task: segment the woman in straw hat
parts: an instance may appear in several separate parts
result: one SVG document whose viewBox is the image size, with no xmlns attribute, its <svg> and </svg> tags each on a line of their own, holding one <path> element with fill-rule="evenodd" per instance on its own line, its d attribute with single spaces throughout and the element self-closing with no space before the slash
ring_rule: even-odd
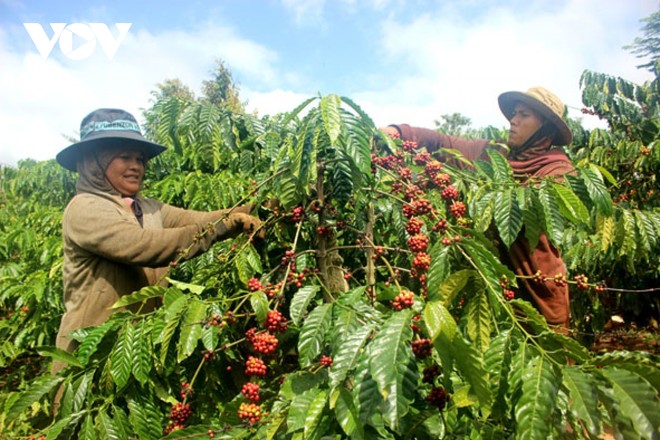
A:
<svg viewBox="0 0 660 440">
<path fill-rule="evenodd" d="M 507 158 L 515 174 L 522 176 L 547 177 L 551 176 L 560 179 L 563 175 L 573 173 L 574 168 L 568 156 L 556 146 L 569 145 L 572 141 L 572 134 L 564 119 L 565 106 L 553 93 L 541 87 L 534 87 L 525 92 L 512 91 L 501 94 L 498 99 L 500 109 L 510 123 Z M 507 250 L 511 265 L 518 275 L 531 277 L 540 272 L 544 277 L 565 276 L 565 266 L 558 250 L 549 241 L 543 232 L 533 250 L 522 233 Z M 458 150 L 469 160 L 486 159 L 485 149 L 489 144 L 489 140 L 479 139 L 469 140 L 446 135 L 430 129 L 400 124 L 381 128 L 386 134 L 398 136 L 404 140 L 413 141 L 433 152 L 445 147 Z M 549 324 L 567 328 L 570 316 L 569 291 L 567 285 L 549 280 L 541 283 L 533 282 L 528 278 L 522 278 L 521 283 Z"/>
<path fill-rule="evenodd" d="M 261 235 L 259 219 L 248 214 L 250 207 L 239 207 L 230 212 L 224 210 L 205 212 L 180 209 L 155 200 L 142 198 L 139 193 L 147 162 L 166 149 L 162 146 L 148 141 L 142 136 L 139 125 L 131 114 L 119 109 L 97 109 L 82 119 L 80 131 L 81 140 L 58 153 L 56 159 L 66 169 L 78 172 L 77 193 L 66 207 L 62 220 L 64 252 L 63 276 L 65 312 L 62 318 L 56 344 L 68 352 L 76 348 L 76 342 L 67 336 L 74 330 L 103 323 L 112 313 L 111 307 L 120 297 L 161 281 L 169 263 L 178 258 L 181 250 L 192 246 L 184 258 L 190 258 L 207 250 L 214 241 L 246 231 L 254 231 Z M 151 311 L 157 304 L 153 301 L 139 305 L 141 311 Z M 64 364 L 56 363 L 53 370 L 61 369 Z"/>
</svg>

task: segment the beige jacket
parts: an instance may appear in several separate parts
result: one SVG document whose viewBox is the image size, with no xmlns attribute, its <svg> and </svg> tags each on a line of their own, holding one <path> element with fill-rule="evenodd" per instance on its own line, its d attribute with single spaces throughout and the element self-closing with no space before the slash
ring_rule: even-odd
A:
<svg viewBox="0 0 660 440">
<path fill-rule="evenodd" d="M 223 211 L 205 212 L 184 210 L 153 200 L 139 198 L 143 211 L 143 227 L 139 223 L 130 208 L 119 195 L 81 193 L 74 197 L 65 210 L 63 220 L 64 260 L 63 272 L 65 313 L 62 319 L 57 339 L 57 346 L 70 352 L 76 346 L 65 336 L 75 329 L 102 324 L 113 313 L 109 308 L 122 296 L 136 291 L 143 287 L 155 284 L 164 274 L 169 263 L 176 259 L 180 251 L 192 244 L 205 225 L 221 217 Z M 206 234 L 191 250 L 189 258 L 207 250 L 216 234 Z M 146 310 L 152 310 L 155 304 L 146 305 Z"/>
<path fill-rule="evenodd" d="M 143 212 L 142 227 L 130 207 L 118 193 L 106 181 L 103 170 L 113 157 L 100 153 L 98 157 L 91 155 L 78 163 L 77 193 L 65 209 L 62 220 L 64 253 L 63 274 L 65 312 L 62 318 L 56 342 L 56 346 L 70 352 L 75 349 L 77 343 L 66 336 L 74 330 L 103 323 L 114 312 L 109 308 L 121 297 L 158 282 L 166 272 L 167 266 L 179 256 L 179 252 L 195 242 L 186 258 L 190 258 L 208 249 L 214 240 L 229 232 L 221 223 L 217 232 L 204 234 L 202 238 L 195 240 L 208 224 L 225 216 L 225 211 L 201 212 L 177 208 L 158 201 L 137 197 Z M 141 307 L 143 312 L 152 310 L 157 304 L 153 301 Z"/>
</svg>

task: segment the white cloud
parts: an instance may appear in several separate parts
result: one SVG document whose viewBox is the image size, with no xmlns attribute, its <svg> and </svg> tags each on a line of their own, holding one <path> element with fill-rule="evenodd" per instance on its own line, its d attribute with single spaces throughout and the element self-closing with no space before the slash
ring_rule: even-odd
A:
<svg viewBox="0 0 660 440">
<path fill-rule="evenodd" d="M 279 113 L 288 112 L 292 111 L 299 105 L 312 96 L 312 95 L 294 91 L 288 90 L 277 89 L 265 92 L 258 92 L 247 89 L 241 89 L 241 97 L 246 98 L 248 102 L 246 110 L 251 113 L 256 112 L 258 116 L 273 115 Z"/>
<path fill-rule="evenodd" d="M 195 32 L 172 31 L 156 35 L 143 30 L 131 29 L 114 58 L 108 60 L 99 48 L 88 60 L 72 61 L 62 56 L 57 45 L 49 57 L 44 59 L 34 51 L 23 53 L 16 52 L 9 47 L 7 35 L 0 31 L 0 102 L 4 103 L 0 110 L 0 125 L 3 135 L 0 139 L 0 163 L 15 164 L 18 159 L 27 158 L 42 160 L 54 158 L 55 154 L 69 143 L 61 134 L 75 136 L 81 119 L 89 112 L 98 107 L 117 107 L 125 109 L 139 118 L 142 109 L 149 106 L 150 94 L 158 84 L 169 78 L 177 78 L 194 89 L 198 89 L 202 81 L 209 78 L 216 58 L 224 60 L 231 68 L 233 74 L 247 80 L 253 85 L 276 84 L 278 76 L 273 64 L 277 62 L 277 55 L 267 48 L 238 36 L 228 27 L 206 26 Z"/>
<path fill-rule="evenodd" d="M 533 86 L 542 85 L 555 92 L 569 105 L 571 116 L 580 116 L 581 98 L 579 78 L 585 68 L 640 82 L 650 78 L 649 74 L 633 67 L 640 62 L 620 48 L 639 35 L 639 27 L 631 28 L 621 23 L 628 17 L 635 16 L 635 20 L 650 14 L 657 7 L 649 2 L 638 2 L 641 10 L 631 15 L 630 4 L 611 2 L 606 9 L 599 0 L 572 0 L 550 11 L 530 10 L 525 13 L 511 8 L 493 8 L 479 18 L 458 15 L 454 5 L 428 12 L 411 20 L 400 20 L 396 14 L 384 23 L 382 37 L 383 58 L 393 60 L 390 67 L 394 79 L 388 89 L 364 97 L 375 100 L 364 106 L 371 106 L 389 122 L 405 122 L 428 126 L 442 114 L 459 112 L 471 118 L 474 126 L 503 126 L 506 122 L 499 112 L 495 98 L 502 92 L 508 90 L 524 90 Z M 397 106 L 402 110 L 394 117 L 385 109 Z"/>
<path fill-rule="evenodd" d="M 283 6 L 294 16 L 295 22 L 299 25 L 307 24 L 308 25 L 316 25 L 321 23 L 321 19 L 323 15 L 325 0 L 282 0 Z"/>
</svg>

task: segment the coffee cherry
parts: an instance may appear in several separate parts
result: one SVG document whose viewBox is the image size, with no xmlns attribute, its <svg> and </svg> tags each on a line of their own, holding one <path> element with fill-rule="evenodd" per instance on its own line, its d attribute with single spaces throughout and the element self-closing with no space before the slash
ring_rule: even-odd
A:
<svg viewBox="0 0 660 440">
<path fill-rule="evenodd" d="M 262 413 L 261 407 L 253 403 L 241 403 L 241 404 L 238 410 L 238 415 L 241 420 L 245 422 L 252 424 L 258 423 L 261 419 Z"/>
<path fill-rule="evenodd" d="M 402 149 L 407 152 L 410 153 L 414 153 L 414 152 L 418 147 L 418 145 L 415 141 L 411 141 L 407 140 L 402 143 Z"/>
<path fill-rule="evenodd" d="M 436 407 L 440 410 L 444 409 L 445 406 L 448 400 L 448 397 L 444 388 L 440 387 L 433 387 L 430 392 L 426 399 L 429 404 Z"/>
<path fill-rule="evenodd" d="M 515 298 L 515 292 L 512 290 L 508 289 L 504 289 L 503 292 L 503 294 L 504 296 L 507 301 L 511 300 Z"/>
<path fill-rule="evenodd" d="M 404 199 L 410 201 L 415 200 L 424 194 L 420 187 L 418 185 L 410 184 L 406 189 L 404 193 Z"/>
<path fill-rule="evenodd" d="M 192 412 L 190 408 L 190 404 L 186 403 L 177 402 L 173 406 L 170 413 L 169 418 L 176 425 L 185 426 L 185 423 L 188 419 L 191 416 Z"/>
<path fill-rule="evenodd" d="M 559 273 L 555 275 L 552 280 L 554 281 L 557 286 L 562 287 L 566 285 L 566 279 L 565 274 L 564 274 Z"/>
<path fill-rule="evenodd" d="M 333 364 L 333 358 L 329 356 L 321 356 L 320 360 L 319 361 L 320 365 L 327 367 L 331 367 Z"/>
<path fill-rule="evenodd" d="M 437 376 L 439 376 L 440 372 L 440 367 L 436 364 L 434 364 L 425 368 L 424 369 L 422 374 L 423 376 L 422 380 L 424 383 L 428 383 L 432 384 Z"/>
<path fill-rule="evenodd" d="M 258 291 L 263 289 L 263 287 L 259 279 L 253 277 L 249 279 L 247 284 L 248 286 L 248 290 L 253 291 Z"/>
<path fill-rule="evenodd" d="M 257 376 L 264 377 L 267 373 L 267 368 L 264 362 L 260 359 L 252 356 L 248 356 L 248 358 L 246 362 L 246 366 L 245 373 L 247 376 Z"/>
<path fill-rule="evenodd" d="M 428 246 L 429 242 L 429 238 L 422 234 L 416 234 L 408 239 L 407 243 L 409 248 L 414 252 L 422 252 L 426 250 Z"/>
<path fill-rule="evenodd" d="M 466 205 L 462 202 L 458 201 L 459 202 L 454 202 L 450 207 L 450 211 L 451 215 L 458 218 L 458 217 L 462 217 L 467 211 Z"/>
<path fill-rule="evenodd" d="M 305 213 L 304 208 L 301 206 L 297 206 L 292 209 L 291 216 L 291 220 L 293 223 L 297 223 L 301 221 L 304 217 Z"/>
<path fill-rule="evenodd" d="M 451 178 L 448 174 L 444 173 L 438 173 L 433 179 L 433 181 L 438 187 L 443 188 L 451 183 Z"/>
<path fill-rule="evenodd" d="M 406 181 L 410 181 L 412 178 L 412 173 L 410 169 L 406 167 L 398 167 L 396 171 L 398 173 L 402 180 Z"/>
<path fill-rule="evenodd" d="M 428 200 L 424 199 L 420 199 L 412 202 L 412 207 L 417 215 L 423 215 L 432 211 L 433 208 L 432 205 Z"/>
<path fill-rule="evenodd" d="M 432 159 L 431 155 L 426 151 L 421 151 L 414 156 L 413 161 L 418 165 L 424 165 Z"/>
<path fill-rule="evenodd" d="M 268 330 L 272 332 L 283 332 L 287 330 L 288 324 L 285 317 L 282 314 L 282 313 L 276 310 L 269 310 L 265 324 L 265 325 Z"/>
<path fill-rule="evenodd" d="M 458 190 L 452 185 L 447 185 L 441 192 L 441 196 L 444 200 L 449 201 L 450 201 L 454 200 L 458 198 L 459 194 Z"/>
<path fill-rule="evenodd" d="M 419 271 L 427 271 L 430 265 L 431 260 L 430 255 L 424 252 L 420 252 L 415 255 L 412 265 L 415 269 Z"/>
<path fill-rule="evenodd" d="M 255 352 L 263 354 L 271 354 L 277 349 L 279 341 L 275 336 L 268 332 L 264 332 L 262 333 L 258 333 L 253 336 L 251 340 L 252 345 Z"/>
<path fill-rule="evenodd" d="M 394 309 L 399 311 L 405 308 L 410 308 L 414 303 L 414 295 L 411 291 L 404 290 L 398 295 L 394 298 L 392 302 L 392 306 Z"/>
<path fill-rule="evenodd" d="M 258 402 L 260 399 L 259 393 L 260 389 L 259 385 L 252 382 L 248 382 L 242 386 L 241 392 L 245 397 L 247 399 L 252 402 Z"/>
<path fill-rule="evenodd" d="M 425 173 L 430 177 L 428 178 L 434 179 L 440 172 L 442 168 L 442 163 L 436 160 L 432 160 L 428 162 L 427 162 L 425 166 Z"/>
<path fill-rule="evenodd" d="M 584 274 L 579 274 L 574 277 L 575 282 L 576 281 L 578 289 L 583 290 L 585 290 L 589 288 L 588 279 Z"/>
<path fill-rule="evenodd" d="M 408 221 L 406 225 L 406 230 L 411 236 L 414 235 L 418 234 L 421 230 L 424 224 L 425 223 L 421 220 L 415 217 L 411 217 Z"/>
<path fill-rule="evenodd" d="M 430 356 L 432 349 L 432 345 L 431 341 L 427 338 L 412 341 L 412 349 L 414 354 L 419 358 L 424 358 Z"/>
</svg>

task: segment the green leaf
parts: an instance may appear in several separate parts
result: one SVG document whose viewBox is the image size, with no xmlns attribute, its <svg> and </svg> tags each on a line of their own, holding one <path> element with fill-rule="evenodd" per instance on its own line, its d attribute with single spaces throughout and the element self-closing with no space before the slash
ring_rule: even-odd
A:
<svg viewBox="0 0 660 440">
<path fill-rule="evenodd" d="M 74 385 L 75 392 L 73 396 L 72 407 L 73 412 L 77 412 L 84 409 L 93 379 L 94 375 L 94 371 L 92 371 L 85 374 L 78 379 Z"/>
<path fill-rule="evenodd" d="M 41 347 L 37 347 L 36 350 L 41 356 L 50 357 L 55 361 L 63 362 L 76 367 L 82 368 L 83 364 L 73 355 L 59 348 L 51 346 L 43 346 Z"/>
<path fill-rule="evenodd" d="M 637 210 L 633 210 L 638 239 L 638 247 L 644 250 L 644 254 L 647 255 L 651 253 L 657 242 L 654 232 L 653 224 L 649 217 L 643 211 Z"/>
<path fill-rule="evenodd" d="M 289 171 L 280 176 L 277 182 L 277 193 L 279 202 L 281 203 L 284 209 L 290 209 L 298 203 L 302 195 L 299 191 L 298 178 Z"/>
<path fill-rule="evenodd" d="M 594 204 L 595 204 L 600 212 L 607 215 L 611 214 L 613 210 L 613 206 L 610 194 L 606 186 L 604 185 L 600 171 L 594 164 L 589 164 L 589 167 L 580 169 L 580 175 Z"/>
<path fill-rule="evenodd" d="M 616 223 L 613 216 L 606 216 L 602 214 L 598 214 L 596 218 L 596 223 L 597 233 L 600 240 L 601 246 L 600 250 L 603 252 L 607 252 L 614 242 L 616 233 Z"/>
<path fill-rule="evenodd" d="M 500 152 L 496 150 L 491 148 L 487 148 L 486 151 L 490 159 L 493 168 L 494 174 L 493 180 L 497 182 L 506 182 L 512 180 L 513 172 L 510 165 L 507 160 Z"/>
<path fill-rule="evenodd" d="M 545 220 L 545 230 L 550 240 L 555 244 L 560 243 L 563 235 L 564 225 L 558 204 L 553 194 L 552 187 L 548 181 L 543 181 L 538 192 L 538 196 L 544 211 Z"/>
<path fill-rule="evenodd" d="M 66 429 L 76 430 L 75 429 L 79 421 L 82 416 L 88 413 L 88 410 L 84 410 L 70 415 L 57 421 L 57 422 L 49 427 L 46 436 L 46 440 L 53 440 L 57 439 L 62 432 Z"/>
<path fill-rule="evenodd" d="M 549 362 L 540 356 L 535 358 L 525 366 L 522 375 L 522 394 L 515 407 L 516 429 L 516 439 L 546 439 L 551 431 L 552 424 L 549 422 L 555 409 L 558 392 L 558 380 Z"/>
<path fill-rule="evenodd" d="M 188 291 L 196 295 L 199 295 L 204 292 L 205 286 L 197 285 L 183 282 L 172 279 L 167 276 L 167 280 L 173 286 L 182 291 Z"/>
<path fill-rule="evenodd" d="M 449 307 L 458 293 L 463 290 L 472 276 L 476 274 L 475 270 L 464 269 L 450 274 L 445 280 L 440 287 L 437 297 L 447 307 Z"/>
<path fill-rule="evenodd" d="M 594 359 L 592 363 L 598 367 L 607 366 L 612 366 L 628 370 L 634 372 L 645 379 L 656 389 L 660 389 L 660 361 L 647 353 L 641 351 L 637 352 L 629 352 L 623 351 L 621 352 L 608 352 Z"/>
<path fill-rule="evenodd" d="M 87 413 L 81 425 L 78 437 L 79 440 L 96 440 L 97 437 L 94 425 L 93 417 L 91 414 Z"/>
<path fill-rule="evenodd" d="M 354 369 L 370 334 L 373 330 L 373 326 L 368 325 L 357 328 L 347 335 L 341 338 L 340 344 L 333 358 L 333 363 L 329 374 L 330 384 L 333 388 L 339 386 L 346 378 L 350 370 Z"/>
<path fill-rule="evenodd" d="M 341 101 L 339 96 L 331 94 L 322 98 L 320 104 L 319 103 L 325 131 L 330 139 L 331 145 L 335 144 L 341 132 L 341 122 L 340 115 Z"/>
<path fill-rule="evenodd" d="M 315 396 L 319 393 L 320 389 L 315 387 L 299 393 L 294 396 L 289 409 L 287 420 L 287 433 L 291 434 L 292 433 L 305 428 L 306 416 L 310 406 L 314 400 Z"/>
<path fill-rule="evenodd" d="M 357 104 L 349 97 L 341 96 L 341 100 L 354 110 L 358 114 L 361 119 L 361 122 L 373 130 L 376 126 L 375 124 L 368 114 Z"/>
<path fill-rule="evenodd" d="M 189 304 L 185 317 L 181 325 L 180 332 L 180 336 L 177 348 L 178 350 L 177 361 L 180 362 L 189 357 L 195 351 L 202 333 L 202 323 L 206 317 L 206 304 L 200 300 L 193 299 Z"/>
<path fill-rule="evenodd" d="M 22 392 L 16 400 L 11 400 L 7 401 L 7 406 L 5 407 L 6 419 L 10 421 L 18 417 L 24 411 L 40 399 L 46 394 L 50 392 L 64 380 L 60 377 L 42 376 L 34 381 L 26 391 Z"/>
<path fill-rule="evenodd" d="M 586 373 L 579 368 L 574 366 L 563 366 L 563 385 L 566 389 L 571 399 L 570 409 L 574 416 L 581 421 L 581 425 L 592 435 L 595 437 L 600 433 L 600 414 L 598 406 L 598 402 L 597 385 L 594 377 Z"/>
<path fill-rule="evenodd" d="M 488 228 L 493 218 L 495 205 L 495 193 L 487 192 L 473 202 L 475 207 L 469 211 L 473 213 L 474 228 L 480 232 L 485 232 Z"/>
<path fill-rule="evenodd" d="M 319 98 L 315 97 L 312 97 L 307 99 L 300 104 L 292 111 L 286 114 L 286 116 L 282 122 L 282 126 L 284 127 L 288 125 L 293 119 L 297 117 L 299 113 L 313 101 Z"/>
<path fill-rule="evenodd" d="M 163 296 L 167 288 L 160 286 L 147 286 L 131 294 L 123 296 L 116 302 L 111 306 L 111 309 L 116 309 L 141 302 L 149 299 Z"/>
<path fill-rule="evenodd" d="M 299 326 L 311 301 L 319 290 L 319 286 L 315 285 L 301 287 L 293 296 L 290 306 L 290 316 L 294 325 Z"/>
<path fill-rule="evenodd" d="M 531 327 L 536 333 L 541 333 L 549 329 L 544 316 L 539 312 L 537 308 L 528 301 L 523 299 L 515 298 L 507 303 L 513 307 L 517 308 L 523 312 L 522 314 L 518 313 L 515 313 L 517 319 Z"/>
<path fill-rule="evenodd" d="M 181 295 L 173 302 L 167 306 L 166 304 L 165 319 L 165 324 L 160 337 L 161 346 L 160 355 L 160 361 L 161 365 L 166 365 L 167 355 L 171 341 L 179 325 L 188 300 L 188 296 Z"/>
<path fill-rule="evenodd" d="M 383 409 L 383 416 L 386 422 L 392 429 L 397 430 L 401 419 L 408 413 L 410 404 L 413 398 L 418 376 L 416 363 L 412 353 L 411 345 L 412 333 L 411 324 L 412 314 L 408 309 L 393 314 L 385 322 L 371 344 L 370 369 L 372 375 L 378 386 L 379 391 L 385 402 Z"/>
<path fill-rule="evenodd" d="M 660 400 L 658 397 L 658 391 L 651 387 L 645 380 L 635 373 L 630 371 L 608 366 L 600 370 L 605 377 L 606 377 L 612 387 L 615 397 L 619 402 L 621 414 L 631 421 L 636 431 L 642 438 L 651 439 L 657 438 L 660 431 L 660 413 L 657 408 L 660 408 Z"/>
<path fill-rule="evenodd" d="M 444 342 L 452 341 L 457 330 L 457 327 L 455 319 L 441 301 L 434 301 L 430 302 L 427 302 L 423 312 L 424 324 L 427 333 L 432 341 L 434 341 L 441 337 Z"/>
<path fill-rule="evenodd" d="M 99 344 L 108 333 L 117 329 L 123 324 L 117 315 L 120 315 L 116 313 L 112 317 L 117 316 L 117 319 L 111 319 L 100 325 L 91 329 L 82 340 L 75 353 L 82 364 L 86 365 L 91 357 L 96 351 Z"/>
<path fill-rule="evenodd" d="M 328 401 L 328 391 L 323 389 L 317 392 L 307 409 L 305 419 L 303 432 L 305 437 L 309 437 L 311 432 L 318 428 L 320 420 Z"/>
<path fill-rule="evenodd" d="M 132 354 L 133 352 L 132 374 L 141 385 L 143 385 L 149 380 L 153 362 L 151 356 L 153 351 L 151 333 L 151 326 L 150 321 L 143 320 L 136 328 L 135 337 L 134 335 Z"/>
<path fill-rule="evenodd" d="M 491 321 L 491 311 L 488 296 L 482 286 L 480 289 L 472 291 L 471 296 L 468 301 L 466 308 L 467 322 L 467 331 L 470 338 L 482 352 L 487 349 L 490 343 Z"/>
<path fill-rule="evenodd" d="M 251 293 L 250 297 L 250 301 L 252 308 L 256 315 L 257 321 L 261 323 L 265 322 L 269 309 L 268 299 L 266 295 L 263 291 L 256 291 Z"/>
<path fill-rule="evenodd" d="M 484 364 L 490 378 L 492 395 L 494 396 L 493 411 L 493 416 L 497 418 L 510 411 L 505 398 L 509 389 L 509 378 L 514 353 L 517 347 L 518 341 L 511 330 L 507 329 L 494 336 L 488 349 L 484 354 Z"/>
<path fill-rule="evenodd" d="M 530 202 L 526 204 L 526 208 L 523 211 L 524 235 L 528 242 L 531 249 L 536 248 L 540 235 L 544 232 L 545 228 L 544 224 L 545 220 L 543 213 L 543 208 L 539 200 L 528 193 L 527 194 L 530 199 Z"/>
<path fill-rule="evenodd" d="M 95 419 L 95 425 L 99 440 L 120 440 L 126 438 L 121 435 L 121 432 L 115 422 L 106 411 L 100 410 Z"/>
<path fill-rule="evenodd" d="M 129 420 L 131 425 L 141 440 L 155 440 L 161 438 L 162 427 L 161 424 L 161 414 L 156 404 L 157 400 L 155 396 L 151 396 L 140 389 L 137 389 L 131 393 L 127 400 L 129 413 Z"/>
<path fill-rule="evenodd" d="M 353 400 L 353 397 L 350 392 L 343 388 L 339 388 L 335 393 L 335 401 L 334 412 L 337 421 L 346 435 L 353 439 L 359 440 L 364 439 L 364 431 L 362 425 L 359 420 L 359 414 Z"/>
<path fill-rule="evenodd" d="M 495 292 L 499 292 L 499 281 L 503 275 L 509 280 L 514 281 L 516 278 L 515 274 L 506 266 L 502 263 L 499 256 L 494 255 L 482 242 L 472 239 L 461 240 L 461 246 L 467 253 L 471 259 L 471 263 L 475 270 L 476 270 L 485 277 L 484 281 L 490 290 Z"/>
<path fill-rule="evenodd" d="M 112 379 L 118 388 L 122 388 L 127 384 L 131 374 L 133 359 L 134 333 L 135 333 L 132 323 L 128 322 L 122 327 L 120 332 L 110 355 Z"/>
<path fill-rule="evenodd" d="M 325 338 L 331 326 L 332 312 L 333 307 L 332 304 L 326 303 L 315 308 L 306 319 L 300 332 L 298 343 L 299 361 L 301 367 L 306 368 L 315 361 L 322 352 L 324 344 Z"/>
<path fill-rule="evenodd" d="M 503 243 L 509 247 L 517 237 L 521 230 L 523 225 L 523 219 L 522 212 L 516 200 L 515 193 L 512 189 L 507 189 L 497 193 L 496 198 L 494 212 L 494 219 Z"/>
<path fill-rule="evenodd" d="M 457 332 L 451 342 L 451 349 L 458 372 L 463 376 L 477 397 L 483 417 L 486 418 L 490 413 L 492 402 L 492 396 L 487 382 L 488 375 L 486 371 L 481 353 L 474 346 L 464 339 L 461 333 Z"/>
<path fill-rule="evenodd" d="M 449 260 L 450 254 L 450 247 L 444 245 L 438 240 L 432 247 L 429 253 L 431 258 L 431 263 L 427 275 L 427 280 L 428 296 L 429 300 L 435 300 L 440 298 L 438 293 L 441 286 L 450 273 L 451 267 Z"/>
<path fill-rule="evenodd" d="M 576 194 L 567 187 L 558 183 L 552 182 L 551 184 L 561 203 L 562 211 L 572 223 L 581 223 L 585 225 L 589 224 L 589 212 L 586 207 Z"/>
</svg>

